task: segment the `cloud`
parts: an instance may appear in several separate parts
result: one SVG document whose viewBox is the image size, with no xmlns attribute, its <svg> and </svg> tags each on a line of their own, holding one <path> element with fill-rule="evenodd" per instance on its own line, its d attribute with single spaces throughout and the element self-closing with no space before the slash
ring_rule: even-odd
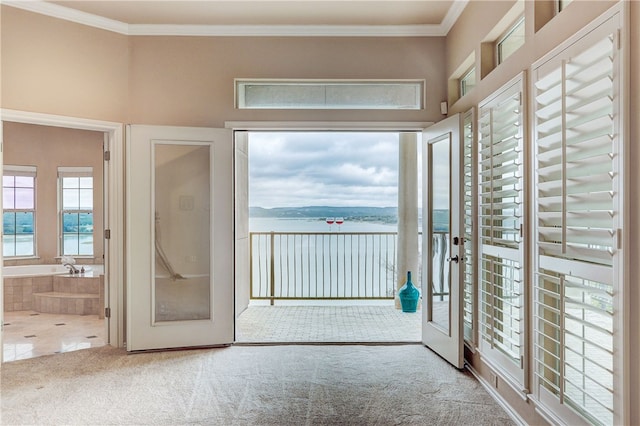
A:
<svg viewBox="0 0 640 426">
<path fill-rule="evenodd" d="M 250 206 L 275 207 L 321 205 L 344 206 L 397 206 L 398 162 L 398 134 L 383 132 L 372 133 L 350 132 L 252 132 L 249 136 L 249 164 Z"/>
</svg>

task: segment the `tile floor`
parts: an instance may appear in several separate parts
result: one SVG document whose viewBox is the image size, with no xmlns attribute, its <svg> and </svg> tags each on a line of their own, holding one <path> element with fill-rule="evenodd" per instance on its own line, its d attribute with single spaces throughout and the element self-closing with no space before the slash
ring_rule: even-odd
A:
<svg viewBox="0 0 640 426">
<path fill-rule="evenodd" d="M 39 313 L 32 311 L 4 312 L 3 344 L 3 361 L 6 362 L 56 353 L 65 352 L 105 345 L 106 328 L 104 319 L 99 319 L 97 315 L 72 315 Z"/>
<path fill-rule="evenodd" d="M 238 343 L 290 343 L 303 342 L 326 343 L 380 343 L 421 342 L 421 311 L 414 313 L 404 313 L 391 303 L 382 305 L 326 306 L 251 306 L 241 314 L 236 323 L 236 338 Z M 4 362 L 105 345 L 106 323 L 95 315 L 68 315 L 39 313 L 32 311 L 16 311 L 4 313 L 3 348 Z"/>
</svg>

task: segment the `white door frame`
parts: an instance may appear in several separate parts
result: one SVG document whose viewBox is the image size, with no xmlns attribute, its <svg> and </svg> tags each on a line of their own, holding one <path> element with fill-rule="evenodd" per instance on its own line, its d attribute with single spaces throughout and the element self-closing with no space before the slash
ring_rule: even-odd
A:
<svg viewBox="0 0 640 426">
<path fill-rule="evenodd" d="M 123 124 L 121 123 L 80 118 L 7 109 L 0 109 L 0 121 L 13 122 L 76 129 L 104 132 L 106 136 L 110 152 L 110 166 L 106 171 L 107 176 L 104 183 L 107 189 L 105 196 L 107 203 L 104 220 L 105 229 L 110 229 L 110 238 L 107 246 L 108 266 L 105 270 L 105 276 L 109 283 L 106 304 L 111 310 L 108 331 L 108 343 L 119 348 L 124 346 L 124 269 L 124 198 L 123 187 L 124 169 Z M 0 144 L 4 143 L 0 131 Z M 2 174 L 2 161 L 0 161 L 0 174 Z M 0 292 L 0 302 L 2 302 L 2 291 Z M 4 288 L 0 284 L 0 291 Z M 0 253 L 0 261 L 3 259 Z"/>
</svg>

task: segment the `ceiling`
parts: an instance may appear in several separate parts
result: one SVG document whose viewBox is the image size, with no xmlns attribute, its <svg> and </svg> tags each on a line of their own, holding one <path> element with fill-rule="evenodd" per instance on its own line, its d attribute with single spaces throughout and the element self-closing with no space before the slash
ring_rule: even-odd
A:
<svg viewBox="0 0 640 426">
<path fill-rule="evenodd" d="M 147 32 L 157 33 L 164 31 L 174 33 L 177 27 L 183 28 L 207 27 L 212 34 L 227 29 L 241 27 L 251 35 L 260 35 L 253 30 L 259 27 L 263 33 L 269 29 L 296 28 L 297 35 L 341 35 L 347 27 L 355 35 L 445 35 L 463 10 L 468 0 L 286 0 L 282 1 L 262 0 L 132 0 L 126 1 L 116 0 L 27 1 L 3 0 L 4 4 L 120 32 L 137 35 Z"/>
<path fill-rule="evenodd" d="M 355 0 L 315 0 L 281 1 L 261 0 L 244 1 L 189 0 L 175 1 L 166 0 L 150 1 L 122 1 L 118 0 L 104 1 L 93 1 L 76 0 L 72 1 L 51 1 L 51 3 L 93 14 L 129 24 L 184 24 L 211 25 L 401 25 L 438 24 L 442 22 L 453 2 L 449 1 L 421 0 L 385 0 L 381 1 Z"/>
</svg>

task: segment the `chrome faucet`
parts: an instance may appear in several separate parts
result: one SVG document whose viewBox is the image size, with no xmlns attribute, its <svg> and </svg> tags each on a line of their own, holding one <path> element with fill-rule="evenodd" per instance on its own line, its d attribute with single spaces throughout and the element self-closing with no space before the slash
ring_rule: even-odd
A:
<svg viewBox="0 0 640 426">
<path fill-rule="evenodd" d="M 67 263 L 62 264 L 66 267 L 70 268 L 69 269 L 70 274 L 76 274 L 80 272 L 73 264 Z"/>
</svg>

